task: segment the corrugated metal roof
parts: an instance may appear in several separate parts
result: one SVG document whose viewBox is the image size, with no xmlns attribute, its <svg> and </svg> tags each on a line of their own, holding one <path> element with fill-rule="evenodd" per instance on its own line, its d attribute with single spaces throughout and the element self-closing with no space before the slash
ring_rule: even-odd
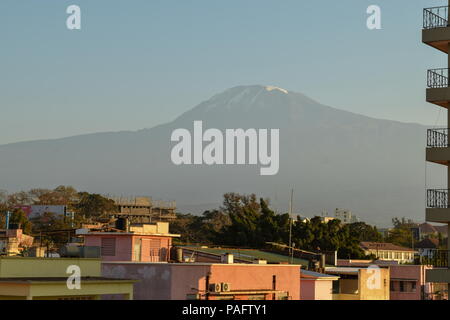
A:
<svg viewBox="0 0 450 320">
<path fill-rule="evenodd" d="M 307 270 L 301 270 L 301 276 L 305 275 L 306 276 L 318 278 L 336 278 L 338 277 L 334 275 L 330 275 L 316 272 Z"/>
</svg>

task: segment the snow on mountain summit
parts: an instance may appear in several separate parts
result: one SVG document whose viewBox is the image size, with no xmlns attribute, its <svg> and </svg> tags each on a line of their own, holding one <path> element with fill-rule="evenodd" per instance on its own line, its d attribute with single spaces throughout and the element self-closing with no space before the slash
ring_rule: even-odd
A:
<svg viewBox="0 0 450 320">
<path fill-rule="evenodd" d="M 286 90 L 275 86 L 266 86 L 265 89 L 270 92 L 274 90 L 277 90 L 283 93 L 287 94 L 290 93 Z"/>
</svg>

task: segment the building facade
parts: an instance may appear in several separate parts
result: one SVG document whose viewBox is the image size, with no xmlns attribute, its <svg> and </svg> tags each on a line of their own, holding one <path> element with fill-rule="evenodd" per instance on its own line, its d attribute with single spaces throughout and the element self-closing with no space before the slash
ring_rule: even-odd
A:
<svg viewBox="0 0 450 320">
<path fill-rule="evenodd" d="M 107 261 L 126 261 L 149 262 L 168 262 L 170 258 L 170 250 L 172 246 L 172 239 L 180 235 L 169 234 L 169 224 L 164 222 L 158 222 L 155 224 L 144 224 L 135 226 L 131 226 L 128 230 L 117 230 L 108 232 L 98 231 L 80 230 L 76 232 L 84 237 L 84 247 L 99 247 L 102 260 Z"/>
<path fill-rule="evenodd" d="M 427 137 L 426 160 L 429 162 L 444 166 L 448 172 L 446 174 L 447 186 L 436 186 L 432 189 L 427 190 L 427 198 L 426 221 L 436 223 L 447 224 L 447 235 L 450 227 L 450 206 L 449 199 L 450 177 L 450 145 L 448 137 L 449 130 L 448 125 L 450 122 L 450 112 L 447 111 L 450 106 L 450 85 L 449 81 L 450 49 L 450 15 L 449 8 L 450 2 L 446 6 L 427 8 L 423 11 L 423 20 L 422 41 L 427 45 L 437 50 L 446 56 L 447 60 L 447 66 L 443 68 L 428 70 L 427 79 L 426 101 L 446 111 L 447 117 L 447 128 L 436 128 L 428 130 Z M 436 250 L 430 257 L 429 262 L 437 267 L 427 271 L 426 276 L 428 282 L 437 283 L 450 283 L 449 255 L 447 250 L 443 251 Z M 446 247 L 450 249 L 450 242 Z"/>
<path fill-rule="evenodd" d="M 134 280 L 129 280 L 118 277 L 112 278 L 101 277 L 101 261 L 96 259 L 36 258 L 12 257 L 0 257 L 0 300 L 99 300 L 105 295 L 111 295 L 115 296 L 119 299 L 133 299 L 133 288 Z M 70 275 L 73 275 L 76 268 L 80 271 L 79 287 L 72 287 L 68 285 L 68 279 Z"/>
<path fill-rule="evenodd" d="M 119 278 L 126 278 L 138 280 L 134 287 L 134 299 L 139 300 L 262 300 L 300 300 L 300 265 L 239 264 L 233 263 L 166 263 L 110 262 L 103 261 L 102 266 L 102 273 L 104 277 Z"/>
<path fill-rule="evenodd" d="M 405 263 L 413 263 L 416 255 L 418 251 L 408 248 L 399 246 L 389 243 L 365 242 L 361 242 L 360 246 L 364 251 L 366 255 L 371 255 L 375 256 L 378 260 L 385 261 L 395 261 L 402 264 Z"/>
</svg>

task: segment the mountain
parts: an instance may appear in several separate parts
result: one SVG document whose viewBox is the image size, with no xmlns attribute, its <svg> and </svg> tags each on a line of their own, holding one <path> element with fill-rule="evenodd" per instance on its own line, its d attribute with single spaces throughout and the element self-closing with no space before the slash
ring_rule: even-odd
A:
<svg viewBox="0 0 450 320">
<path fill-rule="evenodd" d="M 391 217 L 409 217 L 419 220 L 424 218 L 424 198 L 426 127 L 419 125 L 372 118 L 323 105 L 301 94 L 275 87 L 261 86 L 238 86 L 216 95 L 169 123 L 152 128 L 136 131 L 91 134 L 60 139 L 18 143 L 0 146 L 0 189 L 16 190 L 34 187 L 54 187 L 58 185 L 72 185 L 79 189 L 106 194 L 125 195 L 150 195 L 155 199 L 176 200 L 181 209 L 204 208 L 204 204 L 220 204 L 224 192 L 254 193 L 271 198 L 273 206 L 281 211 L 286 211 L 291 187 L 295 188 L 294 210 L 307 216 L 340 208 L 349 209 L 368 222 L 389 226 Z M 204 128 L 231 129 L 239 128 L 280 129 L 280 170 L 277 176 L 259 176 L 259 166 L 176 166 L 170 161 L 171 149 L 176 144 L 170 141 L 174 129 L 185 128 L 192 131 L 195 120 L 202 120 Z"/>
</svg>

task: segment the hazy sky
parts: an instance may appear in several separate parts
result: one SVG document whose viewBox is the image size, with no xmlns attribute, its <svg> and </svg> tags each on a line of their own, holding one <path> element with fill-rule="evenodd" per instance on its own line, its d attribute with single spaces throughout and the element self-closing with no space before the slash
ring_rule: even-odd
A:
<svg viewBox="0 0 450 320">
<path fill-rule="evenodd" d="M 79 134 L 104 131 L 135 130 L 169 121 L 213 95 L 233 86 L 252 84 L 274 85 L 302 93 L 331 106 L 375 117 L 435 125 L 438 117 L 438 108 L 425 103 L 426 68 L 446 67 L 445 56 L 421 43 L 422 8 L 447 4 L 445 0 L 321 0 L 131 0 L 0 0 L 0 144 L 26 140 L 61 137 Z M 80 5 L 82 12 L 82 31 L 69 31 L 66 27 L 66 7 L 72 4 Z M 369 31 L 366 26 L 366 9 L 371 3 L 382 7 L 382 30 Z"/>
</svg>

